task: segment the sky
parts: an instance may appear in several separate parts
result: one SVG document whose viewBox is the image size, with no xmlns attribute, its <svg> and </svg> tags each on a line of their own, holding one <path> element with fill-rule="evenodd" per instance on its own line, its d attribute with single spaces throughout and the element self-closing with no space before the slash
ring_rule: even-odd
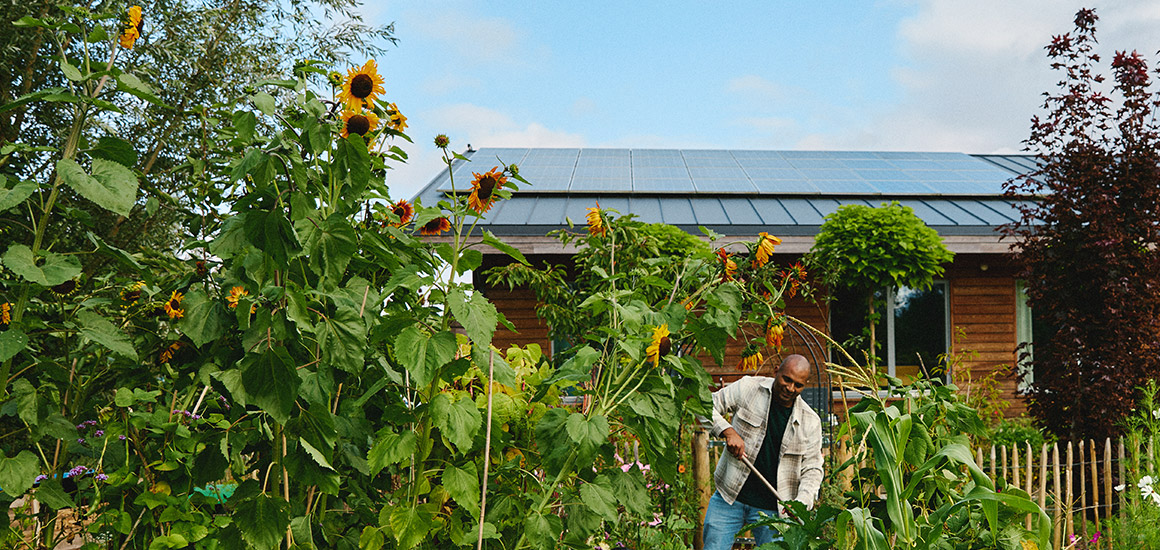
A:
<svg viewBox="0 0 1160 550">
<path fill-rule="evenodd" d="M 393 198 L 410 198 L 443 168 L 433 137 L 448 134 L 454 151 L 485 147 L 571 147 L 925 151 L 1008 153 L 1022 151 L 1031 119 L 1060 76 L 1051 72 L 1044 48 L 1053 35 L 1072 31 L 1075 11 L 1084 6 L 1097 9 L 1097 36 L 1105 75 L 1115 50 L 1137 50 L 1151 62 L 1160 59 L 1160 3 L 1153 0 L 838 0 L 691 2 L 605 1 L 370 0 L 360 9 L 366 23 L 394 24 L 397 43 L 376 60 L 385 80 L 386 100 L 396 103 L 408 120 L 411 143 L 397 143 L 411 158 L 387 177 Z"/>
</svg>

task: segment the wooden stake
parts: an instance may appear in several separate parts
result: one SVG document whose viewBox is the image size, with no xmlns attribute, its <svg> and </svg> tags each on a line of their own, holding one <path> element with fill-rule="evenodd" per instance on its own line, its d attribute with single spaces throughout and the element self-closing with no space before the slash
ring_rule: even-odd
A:
<svg viewBox="0 0 1160 550">
<path fill-rule="evenodd" d="M 1086 534 L 1087 530 L 1086 519 L 1087 497 L 1086 471 L 1085 448 L 1085 444 L 1082 440 L 1078 443 L 1079 457 L 1080 483 L 1079 492 L 1080 506 L 1079 506 L 1081 530 L 1081 534 Z"/>
<path fill-rule="evenodd" d="M 1016 488 L 1020 488 L 1022 485 L 1020 479 L 1019 447 L 1016 445 L 1012 447 L 1012 483 Z"/>
<path fill-rule="evenodd" d="M 1041 449 L 1039 480 L 1039 488 L 1038 503 L 1041 509 L 1046 509 L 1047 478 L 1048 448 L 1046 443 L 1043 443 Z"/>
<path fill-rule="evenodd" d="M 1074 463 L 1073 444 L 1069 441 L 1067 445 L 1066 453 L 1065 492 L 1064 506 L 1066 511 L 1065 516 L 1067 538 L 1069 542 L 1074 534 L 1074 523 L 1072 503 L 1073 497 L 1073 467 Z"/>
<path fill-rule="evenodd" d="M 1063 519 L 1062 515 L 1063 503 L 1061 488 L 1061 477 L 1059 449 L 1059 443 L 1053 443 L 1052 452 L 1054 492 L 1053 529 L 1053 548 L 1061 548 L 1061 526 Z"/>
<path fill-rule="evenodd" d="M 703 550 L 703 535 L 704 517 L 712 492 L 712 482 L 710 477 L 709 456 L 708 444 L 710 435 L 704 430 L 698 430 L 694 433 L 693 444 L 693 468 L 699 503 L 700 513 L 696 517 L 694 540 L 694 550 Z"/>
</svg>

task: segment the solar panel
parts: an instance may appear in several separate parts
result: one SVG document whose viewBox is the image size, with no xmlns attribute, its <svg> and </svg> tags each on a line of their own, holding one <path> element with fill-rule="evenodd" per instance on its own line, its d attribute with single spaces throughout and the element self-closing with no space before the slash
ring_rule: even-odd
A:
<svg viewBox="0 0 1160 550">
<path fill-rule="evenodd" d="M 847 168 L 857 170 L 875 170 L 896 169 L 888 161 L 881 159 L 853 159 L 849 160 L 843 160 L 839 161 L 841 166 Z"/>
<path fill-rule="evenodd" d="M 737 161 L 742 167 L 748 171 L 755 169 L 764 169 L 768 168 L 781 169 L 792 169 L 793 167 L 787 160 L 779 156 L 775 157 L 766 157 L 738 158 Z"/>
<path fill-rule="evenodd" d="M 683 178 L 634 178 L 633 183 L 633 190 L 639 192 L 691 193 L 695 191 L 692 180 L 687 177 Z"/>
<path fill-rule="evenodd" d="M 858 180 L 817 180 L 813 182 L 822 194 L 846 194 L 850 195 L 859 194 L 874 194 L 880 191 L 869 182 Z"/>
<path fill-rule="evenodd" d="M 805 179 L 803 175 L 798 170 L 791 168 L 747 168 L 746 173 L 753 179 L 789 179 L 798 180 Z"/>
<path fill-rule="evenodd" d="M 910 180 L 876 180 L 867 182 L 882 194 L 887 195 L 926 195 L 935 194 L 935 189 L 921 182 Z"/>
<path fill-rule="evenodd" d="M 756 191 L 756 188 L 752 185 L 748 179 L 740 178 L 725 179 L 709 178 L 694 178 L 694 184 L 698 192 L 704 193 L 708 192 L 713 193 L 751 193 Z"/>
<path fill-rule="evenodd" d="M 906 159 L 892 159 L 889 161 L 894 167 L 906 170 L 920 170 L 937 171 L 943 169 L 939 162 L 934 160 L 908 158 Z"/>
<path fill-rule="evenodd" d="M 632 174 L 630 169 L 627 165 L 621 166 L 605 166 L 579 165 L 575 167 L 574 178 L 578 179 L 585 178 L 620 178 L 628 180 Z"/>
<path fill-rule="evenodd" d="M 689 166 L 688 173 L 695 179 L 705 178 L 714 179 L 747 179 L 746 172 L 734 164 L 731 166 Z"/>
<path fill-rule="evenodd" d="M 614 178 L 582 177 L 578 175 L 573 180 L 569 191 L 631 191 L 631 183 L 629 178 Z"/>
<path fill-rule="evenodd" d="M 683 164 L 679 166 L 633 166 L 632 173 L 634 179 L 680 178 L 689 178 L 689 171 Z"/>
<path fill-rule="evenodd" d="M 759 192 L 772 194 L 783 193 L 792 194 L 819 193 L 818 187 L 808 180 L 800 179 L 763 179 L 753 178 L 752 182 Z"/>
<path fill-rule="evenodd" d="M 730 157 L 714 157 L 710 156 L 702 157 L 691 157 L 685 156 L 685 164 L 691 168 L 696 167 L 734 167 L 738 166 L 737 162 Z"/>
<path fill-rule="evenodd" d="M 790 164 L 795 168 L 802 170 L 809 169 L 844 169 L 841 161 L 834 159 L 825 159 L 798 158 L 794 159 L 789 159 Z"/>
<path fill-rule="evenodd" d="M 854 171 L 861 179 L 878 181 L 879 180 L 907 180 L 912 179 L 907 172 L 896 169 L 855 169 Z"/>
</svg>

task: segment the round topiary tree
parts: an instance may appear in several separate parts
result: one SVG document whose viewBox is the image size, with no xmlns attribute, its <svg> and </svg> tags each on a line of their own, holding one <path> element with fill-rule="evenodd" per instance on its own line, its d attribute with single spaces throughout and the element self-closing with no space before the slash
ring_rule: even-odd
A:
<svg viewBox="0 0 1160 550">
<path fill-rule="evenodd" d="M 943 274 L 942 264 L 953 260 L 953 253 L 943 245 L 937 232 L 930 228 L 909 207 L 893 202 L 876 208 L 865 205 L 844 205 L 826 217 L 808 257 L 809 262 L 820 272 L 823 282 L 831 289 L 844 288 L 865 292 L 870 316 L 870 355 L 872 363 L 876 348 L 874 323 L 875 311 L 875 290 L 888 286 L 925 289 L 931 287 L 934 278 Z"/>
</svg>

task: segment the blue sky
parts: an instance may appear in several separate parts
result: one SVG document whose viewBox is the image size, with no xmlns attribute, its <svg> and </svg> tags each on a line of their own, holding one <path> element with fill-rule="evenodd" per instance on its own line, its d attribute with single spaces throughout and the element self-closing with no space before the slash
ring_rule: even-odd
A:
<svg viewBox="0 0 1160 550">
<path fill-rule="evenodd" d="M 702 148 L 902 150 L 982 153 L 1019 151 L 1031 118 L 1055 79 L 1042 50 L 1052 35 L 1070 31 L 1073 14 L 1081 6 L 1095 7 L 1101 18 L 1098 35 L 1108 61 L 1115 49 L 1137 49 L 1152 60 L 1160 46 L 1160 1 L 1112 0 L 1085 3 L 1049 0 L 955 0 L 663 2 L 448 1 L 435 2 L 386 0 L 363 6 L 366 21 L 394 24 L 399 44 L 377 60 L 388 94 L 408 118 L 413 144 L 402 144 L 412 161 L 392 173 L 389 182 L 395 197 L 410 197 L 441 168 L 431 140 L 437 133 L 448 133 L 457 152 L 467 146 Z"/>
</svg>

